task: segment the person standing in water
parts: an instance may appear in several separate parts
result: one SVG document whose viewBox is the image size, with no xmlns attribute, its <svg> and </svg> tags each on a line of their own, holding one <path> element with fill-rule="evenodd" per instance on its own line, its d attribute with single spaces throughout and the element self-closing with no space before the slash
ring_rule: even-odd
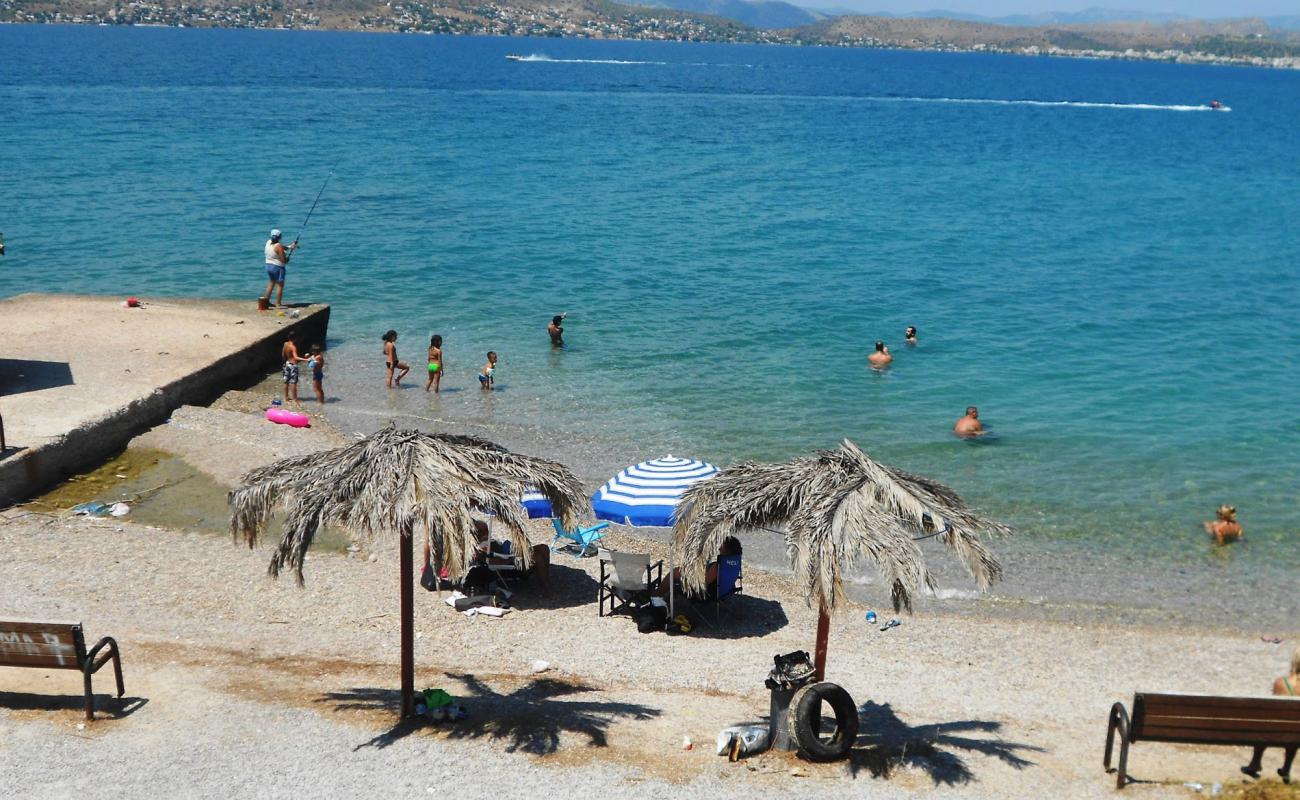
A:
<svg viewBox="0 0 1300 800">
<path fill-rule="evenodd" d="M 325 360 L 322 344 L 312 344 L 307 364 L 312 373 L 313 387 L 318 403 L 324 406 L 325 398 L 323 390 L 323 371 Z"/>
<path fill-rule="evenodd" d="M 1236 510 L 1234 506 L 1223 504 L 1216 511 L 1216 520 L 1203 522 L 1204 529 L 1213 539 L 1215 545 L 1222 546 L 1240 540 L 1243 535 L 1243 530 L 1236 518 Z"/>
<path fill-rule="evenodd" d="M 292 338 L 287 338 L 282 346 L 282 358 L 283 362 L 282 373 L 284 381 L 284 398 L 286 402 L 291 401 L 298 402 L 299 364 L 308 360 L 300 355 L 297 349 L 296 344 Z"/>
<path fill-rule="evenodd" d="M 494 387 L 494 372 L 498 357 L 496 351 L 489 351 L 487 354 L 487 360 L 478 377 L 482 390 L 492 391 Z"/>
<path fill-rule="evenodd" d="M 391 388 L 400 388 L 400 380 L 406 376 L 409 371 L 409 366 L 399 360 L 396 348 L 396 343 L 398 336 L 397 331 L 389 329 L 382 338 L 384 342 L 384 352 L 387 375 L 386 387 Z"/>
<path fill-rule="evenodd" d="M 434 334 L 431 338 L 427 356 L 428 379 L 426 385 L 426 393 L 432 388 L 435 394 L 440 393 L 440 380 L 445 368 L 442 347 L 442 337 Z"/>
<path fill-rule="evenodd" d="M 270 237 L 264 247 L 265 268 L 268 278 L 268 284 L 264 297 L 269 306 L 272 293 L 278 289 L 276 307 L 283 306 L 283 295 L 287 264 L 292 252 L 297 249 L 297 244 L 291 244 L 286 248 L 281 242 L 281 230 L 273 229 L 270 233 Z"/>
<path fill-rule="evenodd" d="M 905 343 L 909 345 L 915 345 L 918 343 L 917 334 L 917 330 L 915 326 L 908 326 L 905 331 Z"/>
<path fill-rule="evenodd" d="M 986 432 L 983 425 L 979 419 L 979 413 L 977 407 L 973 406 L 966 407 L 966 414 L 954 424 L 954 432 L 958 437 L 969 438 L 982 435 Z"/>
<path fill-rule="evenodd" d="M 886 346 L 881 340 L 875 341 L 875 351 L 869 355 L 868 359 L 873 369 L 882 369 L 890 364 L 893 359 Z"/>
<path fill-rule="evenodd" d="M 548 325 L 547 330 L 553 347 L 564 347 L 562 322 L 567 316 L 567 311 L 559 315 L 554 316 Z"/>
</svg>

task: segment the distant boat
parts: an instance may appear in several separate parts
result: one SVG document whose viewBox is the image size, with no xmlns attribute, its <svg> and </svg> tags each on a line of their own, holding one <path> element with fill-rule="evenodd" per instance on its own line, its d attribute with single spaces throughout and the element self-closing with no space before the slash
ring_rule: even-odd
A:
<svg viewBox="0 0 1300 800">
<path fill-rule="evenodd" d="M 1208 107 L 1212 110 L 1222 110 L 1223 106 L 1221 102 L 1217 100 L 1211 100 Z"/>
<path fill-rule="evenodd" d="M 508 54 L 505 56 L 506 60 L 515 61 L 523 61 L 525 57 L 521 55 L 515 54 Z"/>
</svg>

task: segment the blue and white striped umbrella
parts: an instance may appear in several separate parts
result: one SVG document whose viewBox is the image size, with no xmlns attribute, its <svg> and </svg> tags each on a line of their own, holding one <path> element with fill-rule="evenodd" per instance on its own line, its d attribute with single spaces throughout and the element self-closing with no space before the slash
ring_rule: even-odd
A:
<svg viewBox="0 0 1300 800">
<path fill-rule="evenodd" d="M 592 506 L 597 518 L 635 526 L 669 526 L 673 524 L 676 507 L 684 491 L 693 483 L 712 477 L 718 470 L 713 465 L 700 461 L 669 456 L 629 466 L 604 484 L 592 497 Z"/>
<path fill-rule="evenodd" d="M 527 513 L 528 518 L 533 519 L 554 517 L 552 506 L 549 500 L 534 488 L 530 487 L 523 496 L 521 502 Z"/>
</svg>

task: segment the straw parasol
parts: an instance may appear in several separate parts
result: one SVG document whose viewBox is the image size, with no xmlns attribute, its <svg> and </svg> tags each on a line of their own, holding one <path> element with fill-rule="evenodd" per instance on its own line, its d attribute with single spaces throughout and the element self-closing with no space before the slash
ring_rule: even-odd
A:
<svg viewBox="0 0 1300 800">
<path fill-rule="evenodd" d="M 338 525 L 356 538 L 371 540 L 394 535 L 400 537 L 402 715 L 413 712 L 413 593 L 412 538 L 418 534 L 427 537 L 436 567 L 446 567 L 451 574 L 463 574 L 476 545 L 471 511 L 491 512 L 527 565 L 531 552 L 526 531 L 527 515 L 519 500 L 529 486 L 549 500 L 556 514 L 568 524 L 576 523 L 586 501 L 581 483 L 565 466 L 552 461 L 513 453 L 489 441 L 473 437 L 387 428 L 345 447 L 283 460 L 243 475 L 240 486 L 229 494 L 232 534 L 253 548 L 276 509 L 284 511 L 283 535 L 271 559 L 268 572 L 274 577 L 288 566 L 301 586 L 304 557 L 313 539 L 325 525 Z"/>
<path fill-rule="evenodd" d="M 842 575 L 863 560 L 874 565 L 891 588 L 893 608 L 911 610 L 911 597 L 918 589 L 934 587 L 915 537 L 936 536 L 951 548 L 983 591 L 1001 577 L 1001 566 L 979 538 L 979 533 L 1010 533 L 1008 526 L 974 515 L 952 489 L 934 481 L 875 461 L 846 438 L 836 450 L 825 450 L 781 464 L 743 463 L 726 469 L 687 490 L 678 509 L 671 550 L 688 590 L 704 590 L 707 563 L 715 559 L 724 538 L 742 531 L 760 529 L 783 531 L 796 580 L 802 583 L 808 605 L 820 609 L 815 663 L 818 679 L 823 679 L 830 613 L 843 598 Z"/>
</svg>

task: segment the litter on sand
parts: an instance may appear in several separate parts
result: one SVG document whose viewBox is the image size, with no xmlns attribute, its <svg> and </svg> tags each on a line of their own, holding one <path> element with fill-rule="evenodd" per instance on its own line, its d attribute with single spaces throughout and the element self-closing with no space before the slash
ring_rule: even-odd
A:
<svg viewBox="0 0 1300 800">
<path fill-rule="evenodd" d="M 131 512 L 131 508 L 126 502 L 117 502 L 109 508 L 109 513 L 114 517 L 121 517 L 126 515 Z"/>
<path fill-rule="evenodd" d="M 70 509 L 73 514 L 77 515 L 96 516 L 107 512 L 109 508 L 106 504 L 96 501 L 92 501 L 74 506 Z"/>
</svg>

